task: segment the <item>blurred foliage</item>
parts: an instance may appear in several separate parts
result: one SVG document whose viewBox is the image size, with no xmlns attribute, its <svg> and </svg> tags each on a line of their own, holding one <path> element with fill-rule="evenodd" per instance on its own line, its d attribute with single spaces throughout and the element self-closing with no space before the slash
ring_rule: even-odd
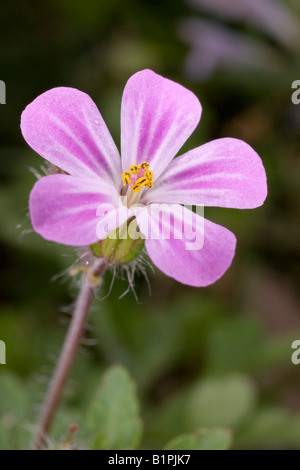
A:
<svg viewBox="0 0 300 470">
<path fill-rule="evenodd" d="M 77 288 L 76 280 L 68 280 L 67 270 L 77 257 L 73 249 L 47 242 L 31 231 L 28 213 L 28 195 L 35 180 L 31 167 L 40 173 L 43 162 L 23 141 L 19 127 L 20 114 L 26 105 L 40 93 L 55 86 L 73 86 L 89 93 L 97 104 L 117 144 L 120 131 L 119 114 L 122 89 L 129 76 L 146 66 L 181 83 L 194 91 L 203 104 L 202 122 L 182 150 L 190 149 L 214 138 L 230 136 L 246 140 L 262 157 L 268 176 L 269 196 L 263 207 L 250 211 L 207 208 L 204 215 L 236 232 L 238 240 L 237 254 L 230 270 L 214 285 L 203 290 L 179 285 L 157 272 L 149 275 L 152 294 L 143 276 L 136 276 L 137 302 L 131 292 L 122 297 L 128 286 L 125 273 L 116 278 L 110 291 L 113 273 L 107 272 L 98 299 L 94 304 L 83 348 L 77 359 L 49 440 L 49 448 L 66 445 L 70 422 L 80 426 L 72 444 L 76 448 L 115 448 L 216 449 L 235 448 L 264 449 L 269 448 L 300 449 L 300 378 L 297 366 L 291 363 L 291 342 L 300 338 L 300 223 L 300 143 L 299 138 L 300 108 L 291 103 L 291 83 L 300 77 L 300 44 L 284 41 L 284 27 L 277 36 L 259 23 L 248 24 L 244 19 L 195 7 L 196 2 L 145 0 L 105 0 L 15 1 L 1 0 L 1 77 L 7 85 L 7 105 L 0 105 L 0 211 L 1 288 L 0 337 L 7 345 L 7 365 L 0 365 L 0 449 L 28 449 L 36 425 L 38 411 L 63 340 Z M 204 78 L 191 77 L 186 61 L 194 47 L 182 30 L 191 18 L 209 25 L 214 24 L 234 37 L 247 38 L 260 42 L 270 54 L 262 69 L 244 62 L 238 67 L 230 61 L 220 61 Z M 296 22 L 300 22 L 299 1 L 278 2 Z M 210 58 L 211 50 L 207 49 L 201 60 Z"/>
<path fill-rule="evenodd" d="M 107 371 L 103 377 L 100 390 L 98 390 L 88 411 L 87 424 L 89 427 L 92 438 L 92 443 L 89 447 L 97 450 L 102 449 L 125 449 L 125 450 L 137 448 L 139 444 L 142 430 L 142 424 L 139 416 L 138 403 L 135 394 L 135 387 L 126 370 L 120 367 L 115 367 Z"/>
<path fill-rule="evenodd" d="M 211 431 L 207 430 L 200 430 L 194 434 L 190 434 L 179 436 L 170 441 L 165 448 L 165 450 L 226 450 L 230 447 L 231 441 L 231 436 L 230 432 L 225 430 L 220 429 L 216 429 Z"/>
</svg>

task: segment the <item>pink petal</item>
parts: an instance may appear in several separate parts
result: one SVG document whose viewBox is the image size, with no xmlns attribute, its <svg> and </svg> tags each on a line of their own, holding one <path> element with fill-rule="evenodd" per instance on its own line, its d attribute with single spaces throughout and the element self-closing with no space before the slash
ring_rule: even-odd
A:
<svg viewBox="0 0 300 470">
<path fill-rule="evenodd" d="M 82 178 L 59 174 L 44 177 L 37 181 L 31 192 L 29 202 L 31 219 L 34 230 L 46 239 L 67 245 L 78 246 L 88 245 L 106 237 L 108 230 L 104 234 L 103 227 L 109 222 L 109 230 L 113 230 L 127 220 L 127 208 L 121 205 L 119 209 L 119 200 L 117 192 L 111 184 L 92 178 Z M 115 225 L 112 225 L 112 217 L 115 221 Z"/>
<path fill-rule="evenodd" d="M 33 149 L 43 157 L 66 172 L 74 176 L 84 176 L 92 177 L 99 176 L 121 186 L 121 165 L 119 153 L 105 124 L 95 104 L 88 95 L 76 89 L 71 88 L 59 87 L 50 90 L 37 97 L 33 102 L 26 107 L 22 114 L 21 123 L 21 130 L 26 141 Z"/>
<path fill-rule="evenodd" d="M 123 170 L 127 170 L 134 163 L 149 162 L 156 178 L 161 173 L 192 133 L 200 120 L 201 112 L 201 106 L 196 96 L 184 87 L 149 70 L 145 70 L 135 74 L 128 80 L 123 93 L 121 113 L 121 150 Z"/>
<path fill-rule="evenodd" d="M 221 226 L 213 223 L 205 219 L 180 205 L 175 204 L 170 206 L 172 215 L 170 224 L 168 219 L 169 208 L 165 205 L 156 205 L 154 210 L 149 205 L 147 210 L 141 208 L 135 210 L 138 224 L 141 230 L 146 236 L 146 249 L 153 263 L 164 273 L 182 283 L 197 287 L 206 286 L 213 283 L 221 277 L 230 266 L 235 253 L 236 239 L 233 233 Z M 170 236 L 167 234 L 170 229 Z"/>
<path fill-rule="evenodd" d="M 162 202 L 227 207 L 243 209 L 255 208 L 263 204 L 267 194 L 266 174 L 261 160 L 257 153 L 247 144 L 241 140 L 230 138 L 223 138 L 208 143 L 189 152 L 177 158 L 172 162 L 158 181 L 154 181 L 154 188 L 147 191 L 143 197 L 144 202 Z"/>
</svg>

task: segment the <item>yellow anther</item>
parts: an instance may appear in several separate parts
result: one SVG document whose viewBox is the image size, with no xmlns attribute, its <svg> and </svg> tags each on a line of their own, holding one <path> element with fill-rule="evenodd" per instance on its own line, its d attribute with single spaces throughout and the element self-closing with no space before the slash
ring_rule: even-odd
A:
<svg viewBox="0 0 300 470">
<path fill-rule="evenodd" d="M 134 164 L 130 166 L 130 170 L 131 174 L 138 174 L 139 170 L 140 170 L 140 166 L 136 164 Z"/>
<path fill-rule="evenodd" d="M 149 163 L 144 161 L 145 162 L 140 163 L 142 164 L 140 165 L 142 169 L 147 170 L 150 168 L 150 164 Z"/>
<path fill-rule="evenodd" d="M 123 181 L 123 185 L 126 186 L 130 184 L 131 182 L 130 178 L 126 177 L 125 177 Z"/>
<path fill-rule="evenodd" d="M 129 185 L 131 182 L 130 176 L 131 176 L 130 172 L 126 171 L 125 172 L 124 171 L 122 175 L 122 179 L 124 186 L 125 186 Z"/>
<path fill-rule="evenodd" d="M 132 192 L 135 193 L 139 192 L 141 189 L 141 187 L 137 185 L 134 185 L 132 188 Z"/>
<path fill-rule="evenodd" d="M 146 180 L 152 181 L 154 176 L 152 171 L 150 170 L 146 170 L 145 173 L 145 177 L 148 179 Z"/>
<path fill-rule="evenodd" d="M 122 173 L 122 180 L 125 187 L 129 185 L 133 193 L 139 192 L 142 188 L 144 186 L 148 188 L 152 188 L 153 184 L 152 180 L 154 179 L 154 175 L 150 169 L 150 164 L 144 161 L 139 165 L 135 164 L 131 165 L 129 169 L 131 171 L 126 171 Z"/>
<path fill-rule="evenodd" d="M 140 178 L 136 181 L 136 182 L 132 188 L 132 191 L 135 193 L 140 191 L 142 187 L 142 186 L 146 185 L 147 181 L 148 180 L 144 177 Z"/>
</svg>

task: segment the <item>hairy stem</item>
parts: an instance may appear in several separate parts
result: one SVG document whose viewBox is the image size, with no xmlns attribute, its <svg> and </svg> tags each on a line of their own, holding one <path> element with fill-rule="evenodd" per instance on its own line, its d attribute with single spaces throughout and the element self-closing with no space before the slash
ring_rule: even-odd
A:
<svg viewBox="0 0 300 470">
<path fill-rule="evenodd" d="M 72 319 L 62 350 L 46 395 L 39 422 L 38 429 L 34 440 L 33 447 L 36 451 L 43 449 L 46 443 L 46 438 L 59 404 L 62 392 L 67 380 L 76 356 L 76 354 L 82 338 L 91 303 L 94 295 L 95 287 L 91 281 L 91 277 L 87 275 L 83 275 L 81 287 L 76 303 Z M 90 275 L 100 277 L 104 272 L 106 265 L 102 261 L 91 271 Z"/>
</svg>

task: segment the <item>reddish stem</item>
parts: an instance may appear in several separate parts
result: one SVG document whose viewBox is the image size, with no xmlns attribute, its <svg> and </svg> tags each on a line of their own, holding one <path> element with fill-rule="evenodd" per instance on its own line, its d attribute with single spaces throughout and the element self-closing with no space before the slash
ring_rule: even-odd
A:
<svg viewBox="0 0 300 470">
<path fill-rule="evenodd" d="M 82 285 L 76 303 L 74 312 L 62 350 L 46 395 L 39 422 L 38 430 L 34 440 L 33 447 L 36 451 L 43 449 L 46 443 L 46 438 L 59 404 L 62 393 L 76 356 L 76 354 L 82 338 L 91 303 L 93 299 L 95 288 L 88 275 L 84 275 L 82 279 Z M 95 267 L 92 272 L 92 276 L 101 277 L 105 270 L 106 264 L 102 262 Z"/>
</svg>

